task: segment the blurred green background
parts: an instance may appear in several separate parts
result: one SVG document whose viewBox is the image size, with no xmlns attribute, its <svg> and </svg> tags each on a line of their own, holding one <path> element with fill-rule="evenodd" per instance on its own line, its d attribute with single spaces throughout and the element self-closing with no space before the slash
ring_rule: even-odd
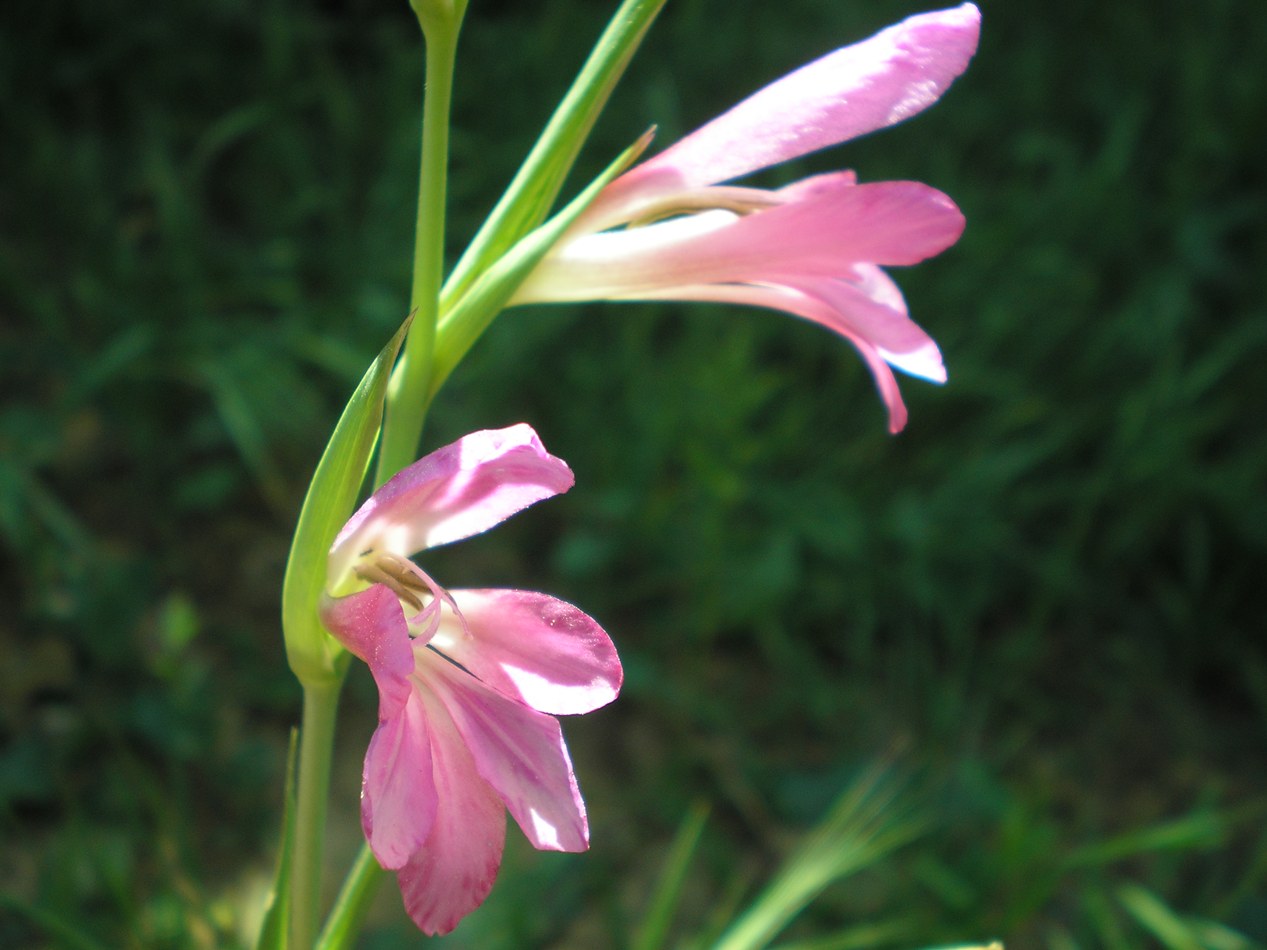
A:
<svg viewBox="0 0 1267 950">
<path fill-rule="evenodd" d="M 495 895 L 445 947 L 624 947 L 645 913 L 673 833 L 696 802 L 710 809 L 671 937 L 699 934 L 753 894 L 842 789 L 878 764 L 923 835 L 825 894 L 784 936 L 790 947 L 911 946 L 999 937 L 1014 947 L 1254 947 L 1267 942 L 1267 689 L 1262 600 L 1267 574 L 1267 183 L 1267 8 L 1249 2 L 985 2 L 981 52 L 943 102 L 911 122 L 765 176 L 766 184 L 833 167 L 930 182 L 959 201 L 970 227 L 954 250 L 898 277 L 916 317 L 942 344 L 950 385 L 904 381 L 912 423 L 892 439 L 862 364 L 848 346 L 807 323 L 733 308 L 609 305 L 514 311 L 502 317 L 442 393 L 428 427 L 428 448 L 475 429 L 529 420 L 577 473 L 577 488 L 491 534 L 427 558 L 427 568 L 449 585 L 541 587 L 582 605 L 613 633 L 626 663 L 627 686 L 615 707 L 564 724 L 594 822 L 588 856 L 536 855 L 513 829 Z M 15 0 L 0 18 L 0 947 L 241 947 L 272 869 L 285 743 L 300 701 L 277 634 L 279 584 L 291 529 L 310 472 L 353 382 L 404 315 L 411 248 L 422 52 L 405 0 L 173 0 L 167 3 Z M 584 155 L 581 172 L 597 170 L 653 121 L 667 143 L 781 72 L 926 7 L 910 0 L 670 0 Z M 472 0 L 460 54 L 453 148 L 452 254 L 490 208 L 615 5 L 608 0 Z M 333 881 L 358 845 L 359 760 L 374 722 L 373 683 L 356 669 L 345 698 L 332 815 Z M 362 945 L 380 949 L 419 943 L 387 885 Z"/>
</svg>

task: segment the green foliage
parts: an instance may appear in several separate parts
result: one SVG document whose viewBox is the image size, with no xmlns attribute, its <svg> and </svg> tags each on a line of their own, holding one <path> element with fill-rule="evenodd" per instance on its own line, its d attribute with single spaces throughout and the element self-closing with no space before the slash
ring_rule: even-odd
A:
<svg viewBox="0 0 1267 950">
<path fill-rule="evenodd" d="M 679 827 L 666 856 L 655 891 L 644 912 L 631 946 L 635 950 L 656 950 L 666 942 L 677 908 L 683 897 L 685 884 L 691 869 L 691 864 L 704 829 L 707 816 L 707 807 L 697 803 L 688 814 Z"/>
<path fill-rule="evenodd" d="M 920 821 L 904 813 L 883 774 L 863 775 L 842 794 L 820 826 L 808 834 L 766 887 L 721 935 L 700 945 L 723 950 L 759 950 L 769 945 L 787 924 L 827 888 L 838 881 L 876 865 L 897 848 L 915 838 L 920 828 Z M 867 934 L 873 943 L 876 934 Z"/>
<path fill-rule="evenodd" d="M 1267 411 L 1263 111 L 1267 16 L 1253 4 L 985 3 L 982 53 L 943 103 L 910 123 L 769 175 L 853 166 L 862 179 L 913 178 L 941 187 L 965 208 L 969 231 L 951 253 L 895 276 L 947 358 L 949 386 L 904 382 L 912 424 L 890 439 L 865 372 L 847 346 L 812 326 L 738 308 L 611 306 L 526 310 L 503 315 L 453 376 L 429 419 L 431 447 L 471 429 L 529 420 L 579 477 L 572 493 L 426 565 L 448 583 L 546 588 L 587 608 L 615 635 L 627 667 L 625 696 L 608 711 L 565 724 L 594 829 L 588 856 L 535 854 L 513 835 L 492 899 L 440 947 L 622 946 L 637 933 L 665 870 L 664 848 L 695 801 L 711 804 L 666 945 L 736 919 L 851 777 L 881 758 L 905 764 L 928 834 L 823 894 L 778 937 L 792 946 L 908 947 L 1000 938 L 1015 947 L 1261 946 L 1267 939 L 1267 838 L 1263 829 L 1267 677 L 1258 589 L 1267 573 Z M 286 739 L 299 705 L 278 634 L 278 590 L 303 489 L 349 391 L 406 312 L 416 179 L 420 46 L 409 6 L 373 0 L 15 5 L 0 13 L 0 182 L 0 575 L 9 600 L 0 616 L 0 946 L 237 947 L 254 940 L 273 862 Z M 587 182 L 653 121 L 662 145 L 781 72 L 920 8 L 911 2 L 672 0 L 576 165 Z M 496 202 L 613 9 L 592 0 L 479 1 L 468 10 L 455 105 L 452 257 Z M 347 696 L 331 832 L 349 863 L 356 847 L 359 758 L 374 720 L 372 686 L 358 673 Z M 397 947 L 411 939 L 389 884 L 362 945 Z"/>
<path fill-rule="evenodd" d="M 291 913 L 290 882 L 294 848 L 296 764 L 298 752 L 298 730 L 292 730 L 289 745 L 277 865 L 255 948 L 259 950 L 286 950 L 288 945 L 289 925 Z"/>
</svg>

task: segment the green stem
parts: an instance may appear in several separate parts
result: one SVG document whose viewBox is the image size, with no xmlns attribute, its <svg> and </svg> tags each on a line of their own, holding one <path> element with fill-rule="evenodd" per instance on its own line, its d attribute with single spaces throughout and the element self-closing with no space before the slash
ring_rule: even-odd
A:
<svg viewBox="0 0 1267 950">
<path fill-rule="evenodd" d="M 346 879 L 316 946 L 318 950 L 342 950 L 352 944 L 358 934 L 379 886 L 388 874 L 381 868 L 366 842 L 362 847 L 353 866 Z"/>
<path fill-rule="evenodd" d="M 432 365 L 444 261 L 445 200 L 447 184 L 448 141 L 453 78 L 457 41 L 463 9 L 452 9 L 442 16 L 433 10 L 419 16 L 426 44 L 426 73 L 423 112 L 420 177 L 410 309 L 415 315 L 388 395 L 375 483 L 379 484 L 414 461 L 430 397 Z"/>
<path fill-rule="evenodd" d="M 415 3 L 426 44 L 426 67 L 417 220 L 411 296 L 412 323 L 387 395 L 376 478 L 377 485 L 413 461 L 429 400 L 439 297 L 444 261 L 444 226 L 449 122 L 456 43 L 466 0 Z M 291 947 L 314 947 L 320 916 L 322 857 L 337 706 L 346 664 L 332 677 L 304 683 L 304 703 L 300 745 L 291 892 Z M 362 856 L 341 896 L 338 914 L 346 914 L 367 899 L 375 875 Z"/>
<path fill-rule="evenodd" d="M 334 733 L 339 695 L 346 668 L 345 663 L 338 676 L 316 685 L 305 684 L 300 742 L 294 847 L 291 880 L 291 947 L 312 947 L 319 920 L 322 859 Z"/>
</svg>

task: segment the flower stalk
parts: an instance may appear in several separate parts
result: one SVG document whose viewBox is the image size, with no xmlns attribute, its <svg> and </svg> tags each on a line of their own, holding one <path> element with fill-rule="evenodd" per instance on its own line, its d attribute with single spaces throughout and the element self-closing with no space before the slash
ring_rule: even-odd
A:
<svg viewBox="0 0 1267 950">
<path fill-rule="evenodd" d="M 419 186 L 410 304 L 413 320 L 388 396 L 375 479 L 376 486 L 414 460 L 430 400 L 432 369 L 440 291 L 443 278 L 449 130 L 456 49 L 465 2 L 450 3 L 416 3 L 414 7 L 424 34 L 426 61 Z"/>
<path fill-rule="evenodd" d="M 303 713 L 300 740 L 294 855 L 291 883 L 291 945 L 295 947 L 313 947 L 320 916 L 320 898 L 322 861 L 334 734 L 340 690 L 345 676 L 340 675 L 329 682 L 304 685 Z M 348 665 L 340 664 L 344 673 Z"/>
</svg>

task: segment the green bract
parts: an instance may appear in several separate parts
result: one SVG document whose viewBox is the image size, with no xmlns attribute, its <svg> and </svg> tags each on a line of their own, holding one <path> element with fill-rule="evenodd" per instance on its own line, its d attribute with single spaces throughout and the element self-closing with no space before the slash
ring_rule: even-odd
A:
<svg viewBox="0 0 1267 950">
<path fill-rule="evenodd" d="M 442 292 L 441 313 L 448 311 L 478 276 L 545 219 L 592 128 L 646 32 L 667 0 L 624 0 L 574 82 L 511 183 L 455 267 Z"/>
<path fill-rule="evenodd" d="M 337 662 L 345 650 L 322 629 L 316 610 L 325 584 L 327 555 L 335 536 L 354 508 L 377 437 L 392 366 L 410 322 L 408 318 L 372 363 L 352 395 L 339 420 L 314 473 L 299 518 L 285 574 L 282 601 L 282 622 L 288 661 L 297 678 L 305 687 L 331 681 L 338 677 Z"/>
<path fill-rule="evenodd" d="M 604 187 L 638 158 L 652 138 L 650 131 L 631 146 L 580 194 L 552 219 L 524 237 L 479 276 L 451 309 L 442 312 L 436 335 L 430 397 L 433 396 L 464 355 L 504 307 L 521 284 Z"/>
</svg>

